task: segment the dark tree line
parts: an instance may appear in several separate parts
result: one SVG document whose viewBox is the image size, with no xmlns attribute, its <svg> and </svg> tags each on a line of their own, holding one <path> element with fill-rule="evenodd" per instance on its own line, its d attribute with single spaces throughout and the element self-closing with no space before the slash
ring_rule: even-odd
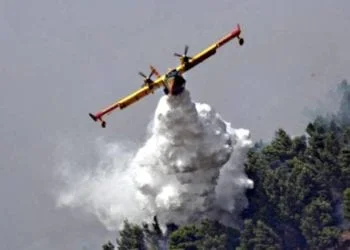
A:
<svg viewBox="0 0 350 250">
<path fill-rule="evenodd" d="M 284 129 L 278 129 L 272 141 L 268 144 L 258 143 L 250 150 L 245 166 L 246 173 L 255 182 L 254 189 L 246 191 L 250 206 L 241 214 L 245 222 L 239 230 L 226 227 L 217 222 L 207 220 L 189 225 L 180 225 L 168 224 L 166 232 L 162 232 L 156 219 L 151 226 L 145 224 L 141 226 L 131 224 L 126 221 L 115 246 L 109 242 L 103 246 L 103 250 L 122 249 L 160 249 L 161 243 L 166 245 L 168 249 L 237 249 L 241 250 L 256 249 L 323 249 L 339 247 L 340 235 L 347 229 L 342 226 L 344 221 L 350 220 L 350 85 L 344 80 L 340 85 L 343 95 L 339 111 L 334 114 L 323 117 L 318 117 L 306 127 L 305 134 L 292 138 Z"/>
</svg>

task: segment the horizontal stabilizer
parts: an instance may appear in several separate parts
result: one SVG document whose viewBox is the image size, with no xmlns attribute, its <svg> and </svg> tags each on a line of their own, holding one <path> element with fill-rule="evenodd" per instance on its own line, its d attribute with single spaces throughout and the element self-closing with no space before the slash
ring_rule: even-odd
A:
<svg viewBox="0 0 350 250">
<path fill-rule="evenodd" d="M 97 117 L 91 113 L 89 113 L 89 116 L 96 122 L 97 121 Z"/>
</svg>

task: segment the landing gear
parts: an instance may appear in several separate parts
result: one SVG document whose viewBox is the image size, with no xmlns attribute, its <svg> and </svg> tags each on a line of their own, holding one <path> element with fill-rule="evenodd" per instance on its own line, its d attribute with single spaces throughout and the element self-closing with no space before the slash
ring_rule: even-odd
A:
<svg viewBox="0 0 350 250">
<path fill-rule="evenodd" d="M 167 95 L 169 94 L 169 90 L 166 88 L 163 89 L 163 90 L 166 96 Z"/>
<path fill-rule="evenodd" d="M 239 44 L 241 47 L 244 43 L 244 39 L 243 38 L 239 38 Z"/>
<path fill-rule="evenodd" d="M 106 127 L 106 123 L 107 122 L 103 121 L 101 123 L 102 128 L 105 128 Z"/>
</svg>

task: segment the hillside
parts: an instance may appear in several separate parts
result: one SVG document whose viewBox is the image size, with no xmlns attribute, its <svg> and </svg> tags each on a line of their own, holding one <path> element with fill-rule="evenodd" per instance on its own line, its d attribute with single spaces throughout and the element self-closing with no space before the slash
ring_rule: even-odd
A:
<svg viewBox="0 0 350 250">
<path fill-rule="evenodd" d="M 350 215 L 350 85 L 345 80 L 340 85 L 343 95 L 339 110 L 333 114 L 318 117 L 307 125 L 303 135 L 292 137 L 282 128 L 276 130 L 275 136 L 270 143 L 259 142 L 250 150 L 245 167 L 245 171 L 254 182 L 254 189 L 246 191 L 250 206 L 241 213 L 244 222 L 239 230 L 226 227 L 217 222 L 205 220 L 192 225 L 182 225 L 168 224 L 167 230 L 161 230 L 156 217 L 153 225 L 133 225 L 126 221 L 115 246 L 111 242 L 102 246 L 103 250 L 120 249 L 163 249 L 167 247 L 171 249 L 318 249 L 336 248 L 341 249 L 341 245 L 347 244 L 349 232 L 347 232 Z"/>
</svg>

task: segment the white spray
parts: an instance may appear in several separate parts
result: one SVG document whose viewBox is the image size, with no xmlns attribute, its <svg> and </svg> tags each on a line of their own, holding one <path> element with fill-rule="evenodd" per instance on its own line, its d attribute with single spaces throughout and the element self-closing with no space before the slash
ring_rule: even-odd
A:
<svg viewBox="0 0 350 250">
<path fill-rule="evenodd" d="M 252 145 L 249 131 L 244 129 L 234 129 L 217 114 L 209 105 L 193 103 L 187 90 L 178 96 L 163 96 L 160 100 L 154 116 L 149 138 L 144 145 L 134 154 L 120 147 L 118 143 L 103 145 L 101 160 L 94 173 L 73 174 L 69 163 L 64 169 L 64 175 L 67 185 L 58 198 L 58 204 L 62 206 L 77 207 L 82 207 L 98 216 L 101 222 L 109 229 L 113 230 L 118 229 L 126 217 L 130 222 L 139 224 L 150 221 L 157 214 L 160 223 L 172 222 L 178 224 L 194 222 L 204 218 L 216 219 L 227 225 L 234 226 L 236 215 L 248 204 L 245 195 L 246 188 L 252 188 L 253 184 L 245 175 L 243 165 L 247 152 Z"/>
</svg>

